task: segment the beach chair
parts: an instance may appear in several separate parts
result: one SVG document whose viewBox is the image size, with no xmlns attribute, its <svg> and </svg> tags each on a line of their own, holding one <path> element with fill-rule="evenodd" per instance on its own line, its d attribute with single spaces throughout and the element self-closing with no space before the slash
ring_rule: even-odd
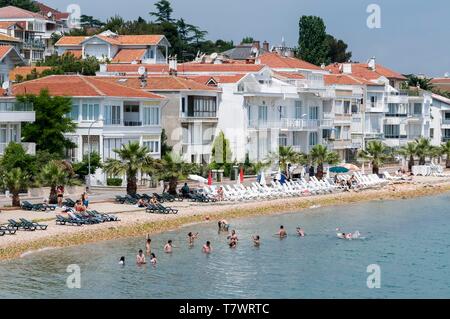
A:
<svg viewBox="0 0 450 319">
<path fill-rule="evenodd" d="M 74 207 L 76 203 L 71 199 L 70 198 L 66 198 L 64 202 L 63 201 L 63 206 L 69 207 L 72 208 Z"/>
<path fill-rule="evenodd" d="M 116 195 L 115 198 L 115 202 L 122 204 L 124 204 L 126 201 L 126 197 L 124 197 L 120 195 Z"/>
<path fill-rule="evenodd" d="M 27 224 L 23 224 L 23 222 L 18 222 L 12 219 L 10 219 L 8 220 L 10 227 L 17 229 L 16 230 L 22 229 L 24 230 L 35 231 L 36 229 L 37 228 L 33 225 Z"/>
<path fill-rule="evenodd" d="M 84 225 L 85 223 L 82 221 L 70 218 L 65 217 L 60 215 L 57 215 L 56 218 L 56 224 L 63 225 L 67 225 L 65 224 L 80 226 Z"/>
<path fill-rule="evenodd" d="M 159 210 L 154 204 L 150 203 L 149 203 L 146 208 L 146 212 L 149 213 L 158 213 L 159 211 Z"/>
<path fill-rule="evenodd" d="M 178 213 L 178 210 L 170 207 L 164 207 L 164 206 L 160 204 L 156 204 L 155 206 L 161 210 L 161 211 L 169 213 L 176 214 Z"/>
<path fill-rule="evenodd" d="M 48 225 L 41 224 L 27 220 L 23 218 L 18 219 L 23 223 L 23 226 L 21 227 L 27 227 L 31 228 L 34 227 L 35 229 L 46 230 L 48 226 Z"/>
<path fill-rule="evenodd" d="M 95 210 L 92 210 L 94 211 L 90 211 L 100 216 L 102 216 L 108 219 L 107 221 L 120 221 L 120 219 L 114 215 L 111 214 L 101 213 Z"/>
<path fill-rule="evenodd" d="M 2 236 L 7 233 L 9 233 L 11 235 L 15 234 L 17 230 L 13 227 L 9 226 L 9 224 L 5 224 L 7 225 L 0 225 L 0 232 L 1 234 L 1 232 L 5 233 L 2 235 L 0 234 L 0 237 L 1 236 Z"/>
<path fill-rule="evenodd" d="M 44 205 L 42 204 L 33 204 L 27 201 L 23 201 L 21 204 L 21 208 L 28 211 L 46 211 L 46 209 Z"/>
</svg>

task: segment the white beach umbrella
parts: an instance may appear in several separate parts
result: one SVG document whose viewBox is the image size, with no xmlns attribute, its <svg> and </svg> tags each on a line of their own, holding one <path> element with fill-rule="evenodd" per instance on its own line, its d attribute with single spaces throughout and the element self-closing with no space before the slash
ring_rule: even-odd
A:
<svg viewBox="0 0 450 319">
<path fill-rule="evenodd" d="M 206 183 L 209 181 L 201 176 L 195 175 L 190 175 L 189 174 L 188 179 L 202 183 Z"/>
</svg>

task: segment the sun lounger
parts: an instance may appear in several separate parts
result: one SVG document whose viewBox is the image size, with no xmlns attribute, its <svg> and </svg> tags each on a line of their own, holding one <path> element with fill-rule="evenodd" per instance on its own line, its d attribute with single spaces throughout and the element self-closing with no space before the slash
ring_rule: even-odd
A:
<svg viewBox="0 0 450 319">
<path fill-rule="evenodd" d="M 69 207 L 73 208 L 74 207 L 76 203 L 71 199 L 69 198 L 65 198 L 67 199 L 63 202 L 63 206 Z"/>
<path fill-rule="evenodd" d="M 28 211 L 46 211 L 46 207 L 42 204 L 33 204 L 27 201 L 23 201 L 21 204 L 21 208 Z"/>
<path fill-rule="evenodd" d="M 23 225 L 22 227 L 28 227 L 30 228 L 35 227 L 35 229 L 46 230 L 48 226 L 48 225 L 41 224 L 27 220 L 23 218 L 20 218 L 20 222 L 21 221 Z"/>
<path fill-rule="evenodd" d="M 77 220 L 70 218 L 65 217 L 60 215 L 57 215 L 56 218 L 56 224 L 63 225 L 69 224 L 70 225 L 83 226 L 81 225 L 85 224 L 83 221 Z"/>
<path fill-rule="evenodd" d="M 12 227 L 8 224 L 6 225 L 0 225 L 0 232 L 3 232 L 4 234 L 9 233 L 11 235 L 15 234 L 17 230 L 16 228 Z M 1 236 L 3 236 L 2 234 Z"/>
<path fill-rule="evenodd" d="M 18 222 L 12 219 L 9 219 L 8 221 L 10 226 L 13 228 L 15 228 L 17 230 L 21 229 L 25 230 L 34 231 L 36 230 L 36 227 L 34 225 L 30 224 L 25 224 L 22 222 Z"/>
</svg>

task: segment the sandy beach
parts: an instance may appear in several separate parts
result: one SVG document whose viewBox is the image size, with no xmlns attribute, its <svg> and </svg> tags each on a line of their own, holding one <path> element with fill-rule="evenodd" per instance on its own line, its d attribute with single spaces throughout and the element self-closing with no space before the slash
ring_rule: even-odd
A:
<svg viewBox="0 0 450 319">
<path fill-rule="evenodd" d="M 18 231 L 16 235 L 6 235 L 0 238 L 0 259 L 8 259 L 20 257 L 22 254 L 50 247 L 62 247 L 78 245 L 104 240 L 108 240 L 129 237 L 136 237 L 154 234 L 173 229 L 192 223 L 207 222 L 215 222 L 221 218 L 231 218 L 293 212 L 313 212 L 312 208 L 320 206 L 341 205 L 366 201 L 403 199 L 438 194 L 450 191 L 450 178 L 434 177 L 415 177 L 412 182 L 397 184 L 392 184 L 379 189 L 370 189 L 357 192 L 353 191 L 305 197 L 295 197 L 262 201 L 210 203 L 204 204 L 189 202 L 168 203 L 167 206 L 179 209 L 179 213 L 175 215 L 163 215 L 146 213 L 144 209 L 129 205 L 123 205 L 110 202 L 92 203 L 91 208 L 102 212 L 115 214 L 122 220 L 118 222 L 111 222 L 87 226 L 63 226 L 55 224 L 55 212 L 30 212 L 18 210 L 10 211 L 3 211 L 0 215 L 0 224 L 7 223 L 8 219 L 24 218 L 48 225 L 48 229 L 44 231 L 39 230 L 31 232 L 23 231 Z M 209 221 L 205 220 L 208 215 Z"/>
</svg>

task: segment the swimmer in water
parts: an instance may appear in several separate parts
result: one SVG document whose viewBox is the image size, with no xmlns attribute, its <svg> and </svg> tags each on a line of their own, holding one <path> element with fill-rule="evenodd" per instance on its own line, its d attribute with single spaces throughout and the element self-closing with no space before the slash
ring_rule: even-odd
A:
<svg viewBox="0 0 450 319">
<path fill-rule="evenodd" d="M 297 227 L 296 229 L 297 233 L 300 237 L 304 237 L 305 235 L 304 229 L 300 227 Z"/>
<path fill-rule="evenodd" d="M 237 241 L 232 239 L 231 239 L 229 243 L 229 247 L 232 248 L 236 248 L 237 244 Z"/>
<path fill-rule="evenodd" d="M 125 258 L 126 257 L 122 256 L 119 261 L 119 265 L 120 265 L 124 266 L 125 264 Z"/>
<path fill-rule="evenodd" d="M 144 255 L 142 250 L 139 250 L 138 255 L 136 257 L 136 263 L 139 265 L 146 264 L 145 255 Z"/>
<path fill-rule="evenodd" d="M 190 246 L 193 246 L 194 244 L 195 239 L 197 239 L 199 234 L 198 232 L 195 234 L 194 234 L 191 232 L 189 232 L 188 235 L 188 242 Z"/>
<path fill-rule="evenodd" d="M 281 239 L 287 237 L 287 233 L 286 230 L 285 230 L 283 225 L 281 225 L 279 230 L 277 234 L 274 235 L 281 237 L 279 238 Z"/>
<path fill-rule="evenodd" d="M 151 240 L 149 236 L 147 236 L 146 245 L 146 254 L 149 256 L 151 253 Z"/>
<path fill-rule="evenodd" d="M 173 246 L 172 245 L 172 240 L 168 240 L 167 244 L 164 247 L 164 252 L 167 253 L 172 253 Z"/>
<path fill-rule="evenodd" d="M 205 245 L 203 245 L 202 250 L 204 253 L 208 254 L 212 252 L 212 247 L 210 241 L 207 241 Z"/>
<path fill-rule="evenodd" d="M 233 240 L 237 242 L 238 240 L 238 238 L 235 230 L 232 230 L 230 237 L 229 235 L 228 238 L 229 240 Z"/>
<path fill-rule="evenodd" d="M 157 263 L 157 259 L 154 253 L 151 253 L 150 258 L 150 262 L 152 265 L 156 265 Z"/>
<path fill-rule="evenodd" d="M 260 237 L 259 235 L 256 235 L 252 236 L 252 239 L 255 247 L 259 247 L 260 245 Z"/>
</svg>

